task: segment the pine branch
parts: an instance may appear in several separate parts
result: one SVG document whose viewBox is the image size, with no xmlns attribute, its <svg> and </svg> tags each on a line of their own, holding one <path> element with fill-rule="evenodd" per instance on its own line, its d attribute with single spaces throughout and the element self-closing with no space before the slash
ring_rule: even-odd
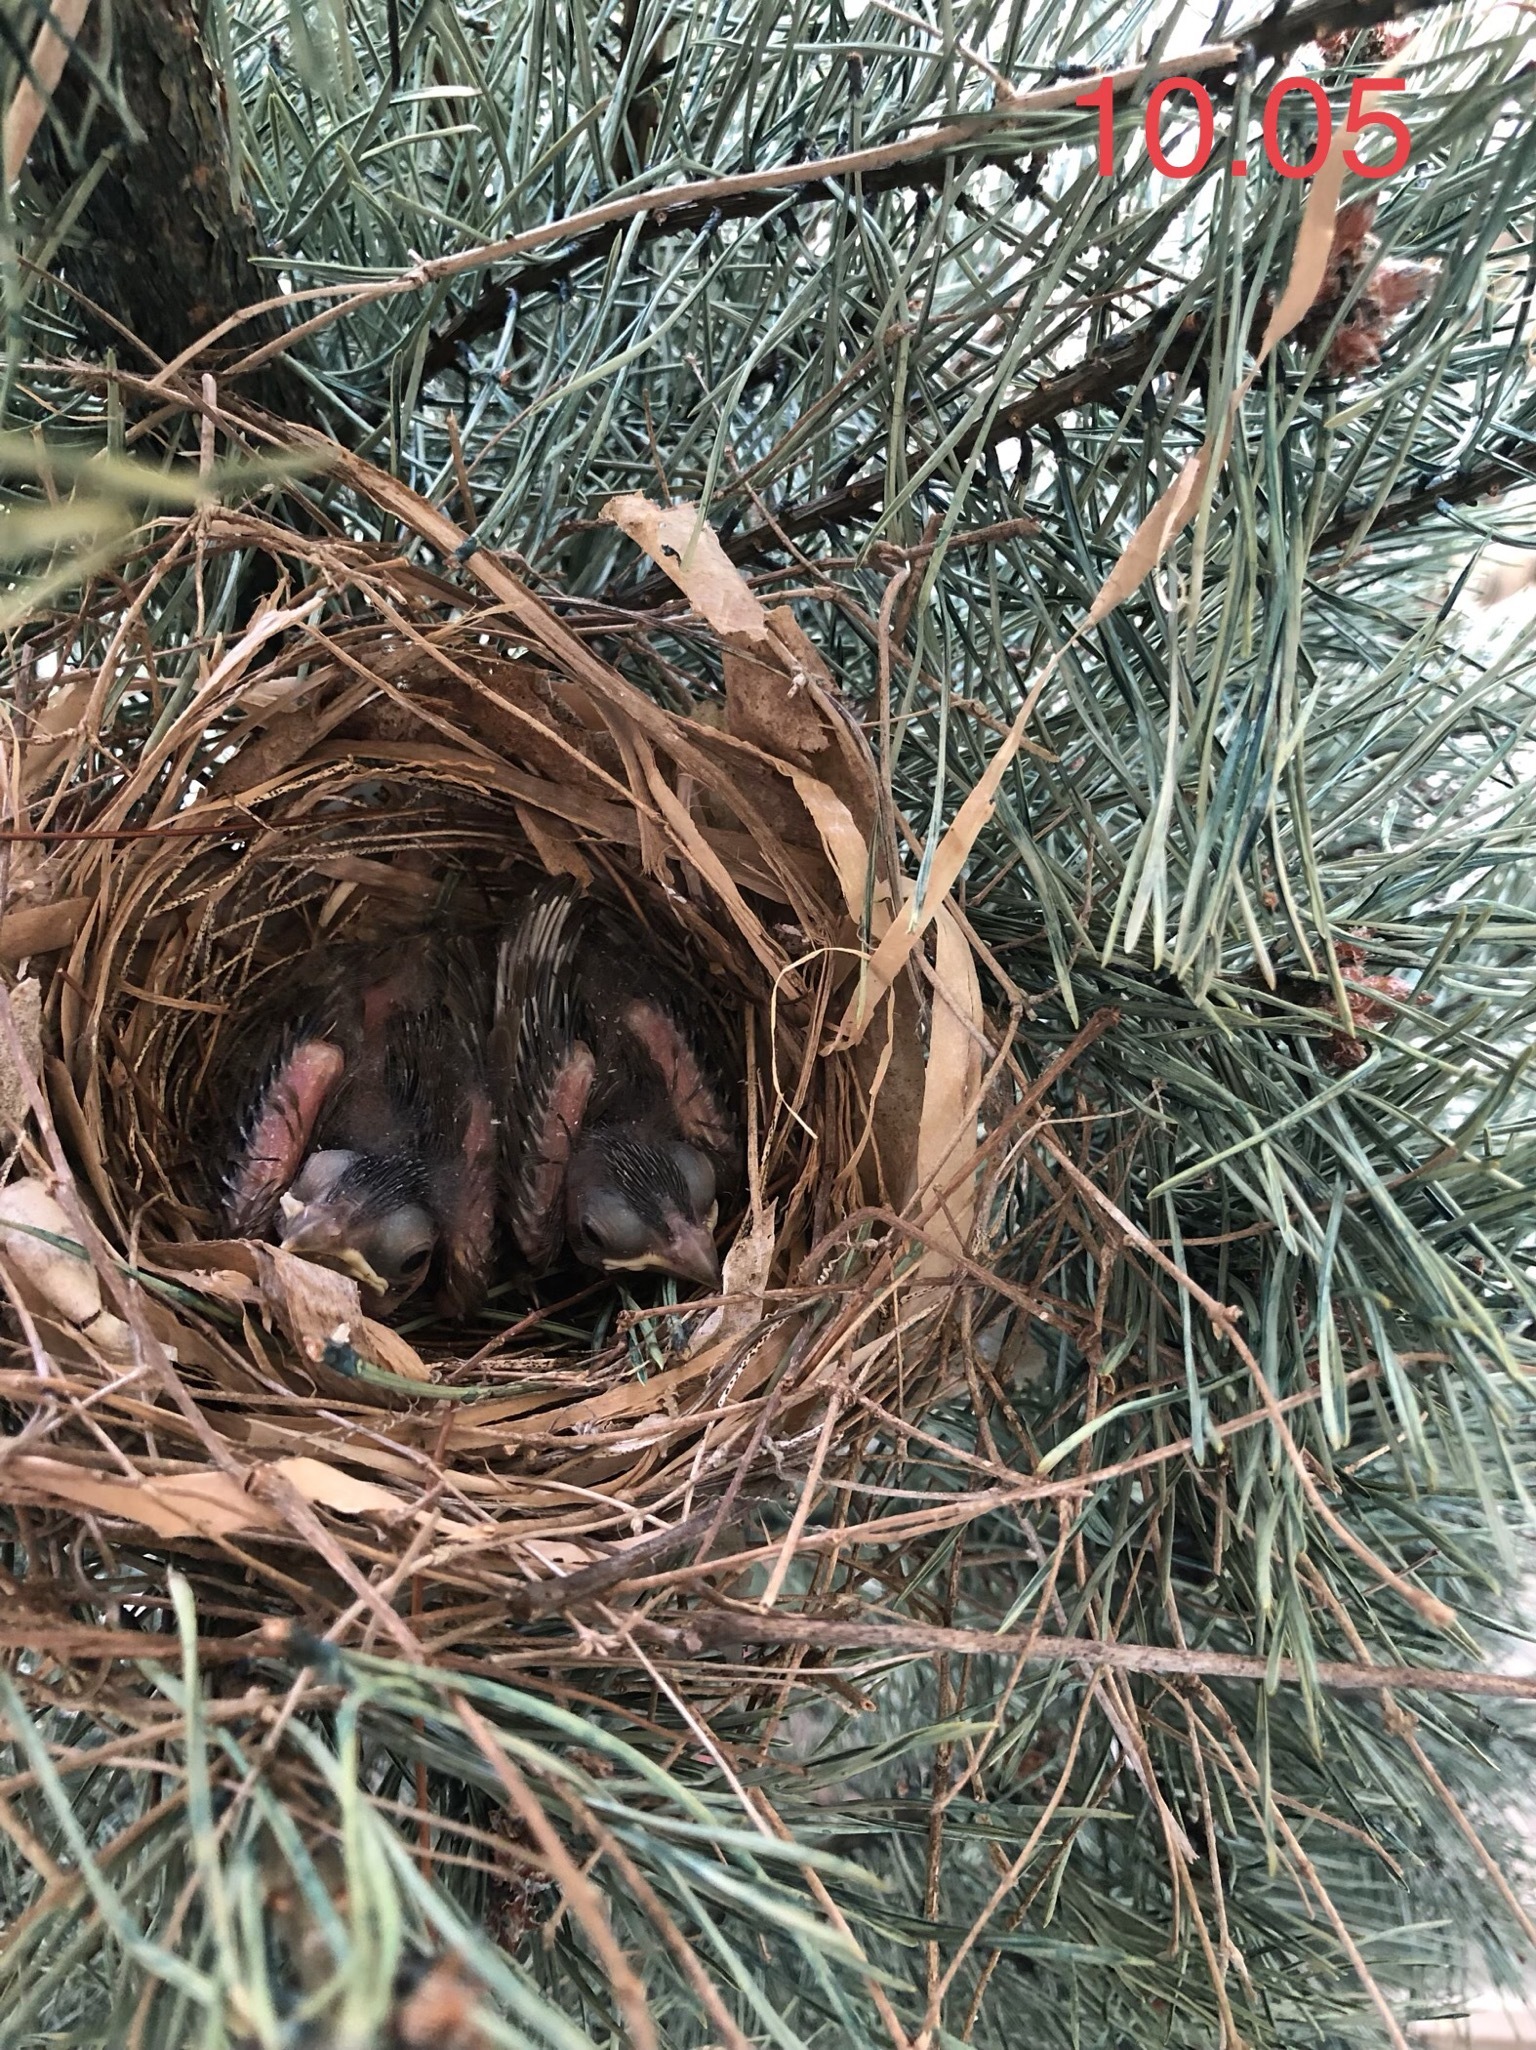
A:
<svg viewBox="0 0 1536 2050">
<path fill-rule="evenodd" d="M 1197 357 L 1208 332 L 1197 316 L 1188 316 L 1170 328 L 1165 318 L 1142 322 L 1071 369 L 1000 410 L 984 432 L 962 438 L 955 451 L 958 462 L 1028 433 L 1085 406 L 1106 403 L 1123 391 L 1134 388 L 1154 364 L 1176 374 Z M 743 567 L 784 549 L 784 544 L 877 515 L 884 504 L 889 484 L 883 471 L 775 513 L 774 520 L 725 536 L 722 545 L 732 562 Z M 630 589 L 607 594 L 612 604 L 646 609 L 667 602 L 676 592 L 668 578 L 654 572 Z M 921 460 L 922 449 L 915 445 L 908 450 L 909 464 Z M 722 502 L 729 502 L 729 490 L 721 493 Z"/>
<path fill-rule="evenodd" d="M 579 237 L 552 257 L 523 264 L 505 278 L 485 283 L 472 303 L 432 335 L 423 362 L 428 379 L 462 367 L 461 352 L 474 340 L 500 331 L 512 303 L 561 289 L 585 266 L 604 261 L 624 232 L 624 224 L 616 223 Z M 1322 33 L 1339 33 L 1368 28 L 1448 5 L 1450 0 L 1314 0 L 1310 6 L 1291 9 L 1282 4 L 1234 40 L 1245 53 L 1239 64 L 1284 58 Z M 643 246 L 662 238 L 695 236 L 726 222 L 761 218 L 779 208 L 843 203 L 844 194 L 821 187 L 787 187 L 661 208 L 645 223 L 638 239 Z M 888 191 L 942 185 L 961 152 L 951 145 L 929 157 L 890 167 L 861 177 L 858 188 L 866 199 Z M 977 168 L 992 163 L 1008 169 L 1018 161 L 993 141 L 976 160 Z M 1208 80 L 1214 99 L 1230 95 L 1238 65 Z M 1144 91 L 1143 82 L 1118 87 L 1115 100 L 1123 105 Z M 809 526 L 825 525 L 850 513 L 813 516 L 805 509 Z M 1090 77 L 1081 67 L 1071 67 L 1058 75 Z M 870 509 L 863 500 L 854 500 L 849 512 Z M 1035 153 L 1022 148 L 1017 154 L 1029 158 Z"/>
<path fill-rule="evenodd" d="M 429 379 L 451 371 L 470 372 L 462 354 L 470 342 L 500 331 L 512 303 L 559 291 L 587 265 L 604 261 L 625 230 L 617 222 L 577 238 L 553 256 L 524 263 L 505 278 L 485 283 L 472 303 L 431 336 L 424 360 L 424 375 Z M 663 238 L 705 236 L 726 222 L 762 218 L 782 208 L 791 214 L 802 207 L 840 203 L 843 195 L 828 191 L 825 185 L 786 185 L 782 188 L 703 199 L 656 209 L 645 221 L 637 240 L 643 248 Z M 859 190 L 866 198 L 895 190 L 940 186 L 950 174 L 958 153 L 952 145 L 932 156 L 870 172 L 859 179 Z M 1013 170 L 1021 158 L 1030 160 L 1035 153 L 1022 147 L 1015 156 L 999 148 L 995 137 L 975 163 Z"/>
<path fill-rule="evenodd" d="M 1412 490 L 1386 500 L 1360 535 L 1368 509 L 1340 512 L 1319 535 L 1314 545 L 1320 553 L 1350 545 L 1359 537 L 1366 544 L 1374 537 L 1405 529 L 1439 517 L 1444 507 L 1475 504 L 1493 499 L 1536 474 L 1536 441 L 1531 436 L 1508 433 L 1476 448 L 1478 460 L 1433 478 Z"/>
</svg>

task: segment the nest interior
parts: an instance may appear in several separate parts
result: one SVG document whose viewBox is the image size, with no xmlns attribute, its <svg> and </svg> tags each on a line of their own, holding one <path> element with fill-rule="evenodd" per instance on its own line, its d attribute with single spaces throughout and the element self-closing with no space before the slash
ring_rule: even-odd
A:
<svg viewBox="0 0 1536 2050">
<path fill-rule="evenodd" d="M 66 1498 L 183 1541 L 194 1558 L 233 1534 L 290 1543 L 294 1495 L 354 1548 L 359 1530 L 435 1528 L 418 1570 L 507 1596 L 602 1564 L 616 1536 L 738 1488 L 755 1460 L 816 1439 L 830 1379 L 857 1370 L 909 1397 L 976 1204 L 974 1152 L 983 1034 L 974 967 L 941 925 L 934 968 L 921 951 L 867 1004 L 868 912 L 891 887 L 890 822 L 866 738 L 786 608 L 766 613 L 728 565 L 687 616 L 641 632 L 609 619 L 565 621 L 487 558 L 477 558 L 482 595 L 362 544 L 300 541 L 250 515 L 202 513 L 202 549 L 269 553 L 274 587 L 237 640 L 203 645 L 194 676 L 164 674 L 134 615 L 149 609 L 147 587 L 118 609 L 105 660 L 60 672 L 30 716 L 17 756 L 22 793 L 61 836 L 43 867 L 13 872 L 13 899 L 68 938 L 40 961 L 51 1154 L 42 1172 L 75 1171 L 79 1231 L 128 1327 L 139 1375 L 171 1374 L 191 1402 L 136 1387 L 102 1397 L 117 1458 L 12 1474 L 44 1504 Z M 733 1027 L 744 1059 L 748 1191 L 719 1303 L 688 1315 L 587 1301 L 565 1317 L 504 1280 L 477 1321 L 389 1330 L 367 1317 L 352 1281 L 267 1247 L 222 1241 L 208 1197 L 236 1085 L 240 1021 L 268 975 L 310 946 L 452 923 L 490 930 L 541 874 L 619 897 Z M 100 1394 L 103 1362 L 42 1291 L 23 1306 Z M 902 1261 L 921 1299 L 904 1348 L 868 1342 L 906 1314 L 891 1278 Z M 269 1549 L 241 1569 L 300 1590 Z M 938 974 L 948 999 L 930 1037 L 924 988 Z M 652 532 L 657 563 L 678 560 Z"/>
</svg>

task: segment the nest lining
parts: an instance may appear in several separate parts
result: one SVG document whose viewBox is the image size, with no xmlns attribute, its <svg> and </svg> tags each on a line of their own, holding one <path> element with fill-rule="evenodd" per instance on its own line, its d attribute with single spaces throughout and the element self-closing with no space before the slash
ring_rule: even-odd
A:
<svg viewBox="0 0 1536 2050">
<path fill-rule="evenodd" d="M 252 813 L 252 827 L 215 846 L 143 844 L 112 864 L 112 901 L 100 942 L 86 949 L 75 1012 L 60 989 L 61 1033 L 80 1049 L 70 1077 L 97 1144 L 115 1219 L 142 1240 L 194 1243 L 220 1237 L 217 1174 L 232 1142 L 231 1106 L 250 1085 L 250 1047 L 240 1028 L 297 958 L 333 943 L 376 942 L 446 926 L 491 940 L 562 853 L 582 884 L 611 896 L 739 1039 L 746 1014 L 767 1030 L 768 992 L 761 969 L 725 926 L 708 895 L 638 871 L 639 827 L 604 818 L 566 846 L 499 784 L 527 774 L 526 760 L 482 755 L 468 693 L 446 701 L 430 657 L 394 663 L 388 699 L 363 703 L 332 724 L 331 688 L 323 677 L 310 686 L 315 715 L 326 736 L 306 755 L 264 781 L 256 801 L 239 746 L 192 811 L 223 801 Z M 802 1176 L 808 1125 L 825 1130 L 824 1075 L 812 1069 L 801 1119 L 780 1118 L 761 1163 L 766 1194 L 825 1213 Z M 451 649 L 475 655 L 476 682 L 496 699 L 545 698 L 544 679 L 518 661 Z M 444 763 L 439 724 L 450 712 L 463 721 L 460 760 Z M 801 1059 L 788 1010 L 779 1021 L 782 1054 Z M 350 663 L 365 661 L 366 639 L 353 628 L 346 635 Z M 574 780 L 565 789 L 571 812 L 586 810 Z M 583 733 L 582 749 L 601 760 L 601 743 Z M 394 655 L 386 634 L 377 653 Z"/>
<path fill-rule="evenodd" d="M 330 543 L 309 589 L 277 596 L 189 694 L 144 671 L 114 705 L 98 674 L 64 675 L 24 739 L 21 767 L 54 823 L 95 835 L 60 842 L 46 883 L 51 901 L 88 907 L 43 981 L 49 1093 L 59 1135 L 110 1244 L 161 1285 L 133 1302 L 141 1337 L 169 1348 L 198 1405 L 240 1457 L 271 1464 L 326 1516 L 412 1524 L 425 1488 L 446 1486 L 462 1510 L 433 1554 L 441 1580 L 527 1606 L 528 1583 L 596 1567 L 614 1536 L 738 1486 L 751 1461 L 815 1441 L 828 1378 L 858 1345 L 876 1399 L 911 1400 L 925 1369 L 921 1331 L 892 1350 L 890 1281 L 867 1273 L 870 1217 L 894 1215 L 912 1190 L 925 1076 L 917 1005 L 902 985 L 856 1051 L 823 1051 L 849 990 L 858 933 L 848 914 L 848 832 L 877 838 L 874 765 L 825 678 L 719 645 L 724 688 L 704 686 L 687 712 L 664 710 L 551 621 L 543 644 L 396 560 Z M 552 1331 L 510 1282 L 478 1322 L 390 1333 L 358 1313 L 355 1284 L 266 1250 L 219 1240 L 208 1175 L 229 1099 L 227 1047 L 266 976 L 316 940 L 382 937 L 446 919 L 491 931 L 534 879 L 548 874 L 617 896 L 738 1025 L 745 1057 L 750 1200 L 727 1271 L 727 1300 L 686 1317 L 631 1311 L 616 1321 L 605 1284 Z M 202 1554 L 212 1512 L 184 1490 L 208 1469 L 207 1443 L 173 1411 L 140 1405 L 111 1428 L 142 1481 L 132 1504 L 101 1478 L 96 1511 L 140 1521 Z M 245 517 L 220 516 L 206 542 L 280 550 L 292 563 L 295 540 Z M 285 1545 L 282 1514 L 255 1512 L 250 1486 L 218 1509 L 226 1528 Z M 59 1352 L 97 1386 L 106 1365 L 65 1332 Z M 487 1514 L 507 1541 L 500 1561 L 485 1544 Z M 344 573 L 349 611 L 333 609 Z"/>
</svg>

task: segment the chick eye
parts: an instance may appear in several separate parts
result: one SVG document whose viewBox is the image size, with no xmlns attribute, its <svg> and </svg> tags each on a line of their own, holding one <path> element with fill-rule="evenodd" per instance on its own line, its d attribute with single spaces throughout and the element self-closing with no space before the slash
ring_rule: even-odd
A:
<svg viewBox="0 0 1536 2050">
<path fill-rule="evenodd" d="M 716 1196 L 716 1178 L 713 1164 L 699 1148 L 685 1142 L 674 1142 L 670 1150 L 683 1179 L 695 1218 L 702 1219 L 714 1203 Z"/>
<path fill-rule="evenodd" d="M 610 1258 L 629 1258 L 638 1255 L 644 1248 L 646 1233 L 640 1219 L 628 1205 L 617 1199 L 589 1206 L 583 1213 L 581 1221 L 584 1234 L 604 1256 Z"/>
<path fill-rule="evenodd" d="M 430 1263 L 431 1248 L 423 1248 L 405 1256 L 394 1264 L 394 1277 L 396 1282 L 416 1286 L 424 1276 Z"/>
</svg>

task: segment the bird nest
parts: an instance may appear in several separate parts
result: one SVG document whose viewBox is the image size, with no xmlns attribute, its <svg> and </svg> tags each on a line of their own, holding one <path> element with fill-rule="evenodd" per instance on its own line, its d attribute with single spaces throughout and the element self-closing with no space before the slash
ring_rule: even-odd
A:
<svg viewBox="0 0 1536 2050">
<path fill-rule="evenodd" d="M 828 1390 L 852 1374 L 875 1401 L 913 1401 L 934 1364 L 981 1205 L 975 1142 L 987 1047 L 976 970 L 958 919 L 908 917 L 894 851 L 894 818 L 863 731 L 788 607 L 765 609 L 691 510 L 622 499 L 608 509 L 690 602 L 646 615 L 545 600 L 402 487 L 357 463 L 349 480 L 438 552 L 439 573 L 375 545 L 295 534 L 251 514 L 199 510 L 136 583 L 101 581 L 48 638 L 33 633 L 9 767 L 14 842 L 1 946 L 13 987 L 0 1027 L 16 1139 L 0 1234 L 11 1321 L 9 1502 L 133 1545 L 147 1529 L 193 1573 L 206 1612 L 240 1615 L 256 1580 L 266 1604 L 326 1622 L 367 1561 L 409 1552 L 413 1575 L 495 1596 L 505 1622 L 621 1577 L 703 1515 L 715 1532 L 762 1461 L 825 1456 Z M 561 1301 L 509 1271 L 466 1323 L 371 1317 L 354 1280 L 264 1243 L 228 1238 L 212 1197 L 244 1015 L 273 968 L 310 948 L 452 927 L 491 933 L 544 876 L 621 904 L 737 1035 L 747 1169 L 716 1299 L 628 1298 L 601 1278 Z M 239 570 L 239 625 L 192 628 L 182 609 Z M 47 1409 L 46 1451 L 22 1441 Z M 230 1595 L 231 1546 L 246 1592 Z"/>
</svg>

